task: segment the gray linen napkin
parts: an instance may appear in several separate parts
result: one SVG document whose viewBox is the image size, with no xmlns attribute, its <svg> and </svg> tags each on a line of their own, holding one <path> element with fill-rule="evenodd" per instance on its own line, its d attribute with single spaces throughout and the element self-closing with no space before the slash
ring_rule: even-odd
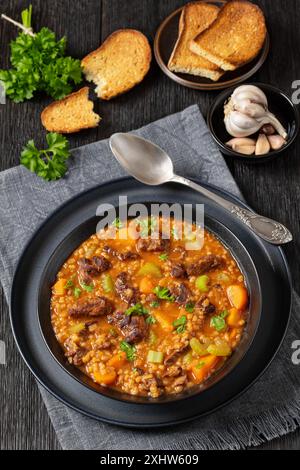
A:
<svg viewBox="0 0 300 470">
<path fill-rule="evenodd" d="M 81 415 L 60 403 L 41 387 L 41 393 L 63 449 L 143 449 L 147 450 L 198 449 L 237 449 L 261 443 L 294 431 L 300 424 L 300 381 L 299 366 L 293 365 L 291 358 L 292 352 L 291 345 L 293 341 L 300 338 L 300 300 L 294 292 L 293 299 L 293 314 L 288 334 L 278 355 L 267 371 L 251 389 L 235 401 L 213 414 L 185 425 L 154 431 L 125 429 L 101 423 Z M 72 153 L 67 179 L 49 183 L 43 181 L 20 166 L 0 173 L 0 279 L 8 300 L 13 272 L 21 252 L 26 242 L 38 226 L 54 209 L 77 193 L 113 178 L 124 175 L 123 171 L 111 155 L 107 141 L 102 141 L 76 149 Z M 187 176 L 198 177 L 204 182 L 212 183 L 237 195 L 241 195 L 222 157 L 213 142 L 197 106 L 192 106 L 181 112 L 167 117 L 144 127 L 136 132 L 161 146 L 172 156 L 177 173 Z"/>
</svg>

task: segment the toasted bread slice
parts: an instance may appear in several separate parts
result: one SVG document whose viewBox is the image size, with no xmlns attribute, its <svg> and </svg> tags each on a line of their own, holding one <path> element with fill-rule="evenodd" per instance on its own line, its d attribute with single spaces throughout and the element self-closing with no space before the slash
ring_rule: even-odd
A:
<svg viewBox="0 0 300 470">
<path fill-rule="evenodd" d="M 184 6 L 180 17 L 179 26 L 179 33 L 178 38 L 168 63 L 168 67 L 171 71 L 207 77 L 214 81 L 218 80 L 224 72 L 216 65 L 204 58 L 194 53 L 190 49 L 190 41 L 197 35 L 210 26 L 212 22 L 216 19 L 220 9 L 214 5 L 201 2 L 191 2 Z"/>
<path fill-rule="evenodd" d="M 235 0 L 227 3 L 223 6 L 217 18 L 209 28 L 195 37 L 190 43 L 190 47 L 192 51 L 209 60 L 225 70 L 233 70 L 249 62 L 254 59 L 261 49 L 264 43 L 267 33 L 264 15 L 259 7 L 247 1 L 236 1 Z"/>
<path fill-rule="evenodd" d="M 150 67 L 151 57 L 151 49 L 147 39 L 141 32 L 131 29 L 122 29 L 111 34 L 98 49 L 92 52 L 82 59 L 81 63 L 85 77 L 88 81 L 92 81 L 97 85 L 96 92 L 101 99 L 108 100 L 127 91 L 143 80 Z"/>
<path fill-rule="evenodd" d="M 93 112 L 93 102 L 88 98 L 89 91 L 89 87 L 83 87 L 79 91 L 72 93 L 59 101 L 55 101 L 45 108 L 41 114 L 41 120 L 43 125 L 49 132 L 70 133 L 77 132 L 83 129 L 96 127 L 101 119 L 99 115 Z"/>
</svg>

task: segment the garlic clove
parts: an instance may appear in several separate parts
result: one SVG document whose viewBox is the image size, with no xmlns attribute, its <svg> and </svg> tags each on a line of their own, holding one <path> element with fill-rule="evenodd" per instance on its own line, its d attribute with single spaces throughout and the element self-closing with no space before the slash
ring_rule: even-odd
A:
<svg viewBox="0 0 300 470">
<path fill-rule="evenodd" d="M 283 147 L 286 143 L 286 141 L 282 136 L 278 135 L 268 135 L 268 139 L 270 146 L 272 150 L 278 150 Z"/>
<path fill-rule="evenodd" d="M 256 86 L 252 85 L 241 85 L 235 89 L 232 95 L 233 101 L 235 105 L 238 101 L 245 100 L 249 100 L 253 102 L 261 105 L 266 108 L 268 107 L 268 102 L 267 98 L 265 94 L 261 89 Z"/>
<path fill-rule="evenodd" d="M 256 142 L 254 139 L 246 138 L 234 138 L 225 143 L 225 144 L 235 150 L 236 147 L 239 146 L 255 146 Z"/>
<path fill-rule="evenodd" d="M 236 110 L 248 115 L 249 116 L 255 118 L 262 117 L 266 115 L 266 110 L 262 105 L 252 102 L 249 100 L 240 100 L 235 106 Z"/>
<path fill-rule="evenodd" d="M 274 127 L 270 124 L 268 124 L 264 125 L 261 129 L 261 132 L 267 135 L 268 136 L 275 134 L 276 131 Z"/>
<path fill-rule="evenodd" d="M 231 136 L 236 137 L 247 137 L 253 134 L 258 131 L 261 126 L 261 123 L 258 123 L 257 120 L 240 112 L 236 111 L 231 111 L 225 118 L 225 126 L 227 131 Z"/>
<path fill-rule="evenodd" d="M 255 151 L 255 145 L 245 145 L 241 146 L 236 146 L 233 150 L 239 153 L 246 155 L 253 155 Z"/>
<path fill-rule="evenodd" d="M 264 155 L 268 153 L 269 153 L 271 147 L 268 139 L 265 134 L 260 134 L 257 140 L 255 150 L 255 155 L 259 156 L 260 155 Z"/>
</svg>

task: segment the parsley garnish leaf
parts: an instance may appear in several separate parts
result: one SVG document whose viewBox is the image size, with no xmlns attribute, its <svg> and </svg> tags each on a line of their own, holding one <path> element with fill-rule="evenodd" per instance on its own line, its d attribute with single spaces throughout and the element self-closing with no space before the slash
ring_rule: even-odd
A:
<svg viewBox="0 0 300 470">
<path fill-rule="evenodd" d="M 126 315 L 130 316 L 131 314 L 142 315 L 146 315 L 148 314 L 148 310 L 144 308 L 142 304 L 140 303 L 138 303 L 128 308 L 125 312 Z"/>
<path fill-rule="evenodd" d="M 146 318 L 146 323 L 150 325 L 153 324 L 157 323 L 156 322 L 156 320 L 154 316 L 150 315 Z"/>
<path fill-rule="evenodd" d="M 112 223 L 112 225 L 119 229 L 123 227 L 123 224 L 119 217 L 117 217 Z"/>
<path fill-rule="evenodd" d="M 125 352 L 126 354 L 127 359 L 130 361 L 134 361 L 134 360 L 136 356 L 136 350 L 135 346 L 132 345 L 125 341 L 121 341 L 120 346 L 121 351 Z"/>
<path fill-rule="evenodd" d="M 182 316 L 174 321 L 173 324 L 173 325 L 176 329 L 176 332 L 179 333 L 179 334 L 184 332 L 186 328 L 187 318 L 184 314 L 183 316 Z"/>
<path fill-rule="evenodd" d="M 159 299 L 166 300 L 173 302 L 175 300 L 173 295 L 170 292 L 168 288 L 159 286 L 156 286 L 153 291 L 157 296 Z"/>
<path fill-rule="evenodd" d="M 185 305 L 185 309 L 188 313 L 192 313 L 194 311 L 195 305 L 193 302 L 189 302 Z"/>
<path fill-rule="evenodd" d="M 41 150 L 37 149 L 33 140 L 28 141 L 21 154 L 20 163 L 28 169 L 47 181 L 56 180 L 62 177 L 66 173 L 67 169 L 66 161 L 70 155 L 68 140 L 62 135 L 55 133 L 48 133 L 46 137 L 48 148 Z"/>
<path fill-rule="evenodd" d="M 226 323 L 225 318 L 228 314 L 228 311 L 226 310 L 225 310 L 219 314 L 219 315 L 212 317 L 210 322 L 210 326 L 214 328 L 218 331 L 222 331 L 226 326 Z"/>
</svg>

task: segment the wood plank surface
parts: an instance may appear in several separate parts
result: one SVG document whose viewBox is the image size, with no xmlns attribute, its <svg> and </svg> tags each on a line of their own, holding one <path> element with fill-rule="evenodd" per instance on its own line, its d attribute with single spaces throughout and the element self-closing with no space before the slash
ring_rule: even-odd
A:
<svg viewBox="0 0 300 470">
<path fill-rule="evenodd" d="M 176 8 L 186 2 L 182 0 L 86 0 L 77 1 L 66 0 L 33 0 L 33 27 L 37 30 L 43 26 L 47 26 L 56 32 L 58 36 L 68 35 L 68 53 L 79 58 L 100 45 L 107 35 L 119 28 L 130 27 L 142 30 L 152 42 L 157 28 L 162 20 Z M 9 325 L 7 305 L 1 291 L 0 310 L 0 339 L 7 343 L 7 365 L 0 368 L 0 449 L 60 449 L 59 444 L 33 378 L 25 366 L 15 347 Z M 96 110 L 103 118 L 99 127 L 70 137 L 71 146 L 74 147 L 108 137 L 114 132 L 137 128 L 151 121 L 183 109 L 196 102 L 205 116 L 216 92 L 200 92 L 182 87 L 167 78 L 153 60 L 151 70 L 144 82 L 128 93 L 110 102 L 96 102 Z M 299 216 L 300 200 L 299 182 L 300 178 L 300 139 L 285 156 L 272 162 L 256 166 L 227 159 L 227 163 L 249 204 L 257 211 L 285 223 L 293 231 L 295 242 L 285 250 L 290 264 L 295 286 L 299 286 L 300 232 Z M 300 9 L 298 0 L 256 0 L 266 13 L 271 40 L 271 51 L 266 63 L 256 75 L 254 80 L 273 84 L 291 95 L 293 80 L 300 79 L 300 60 L 298 48 L 300 41 Z M 33 136 L 38 144 L 43 144 L 44 133 L 39 118 L 41 110 L 51 100 L 40 98 L 21 104 L 8 103 L 0 106 L 0 171 L 18 165 L 21 148 Z M 1 58 L 0 67 L 5 69 L 9 64 L 9 42 L 17 35 L 14 27 L 2 21 L 0 25 Z M 264 449 L 300 449 L 300 431 L 260 447 Z M 18 20 L 22 9 L 29 4 L 24 0 L 1 0 L 0 11 Z"/>
</svg>

